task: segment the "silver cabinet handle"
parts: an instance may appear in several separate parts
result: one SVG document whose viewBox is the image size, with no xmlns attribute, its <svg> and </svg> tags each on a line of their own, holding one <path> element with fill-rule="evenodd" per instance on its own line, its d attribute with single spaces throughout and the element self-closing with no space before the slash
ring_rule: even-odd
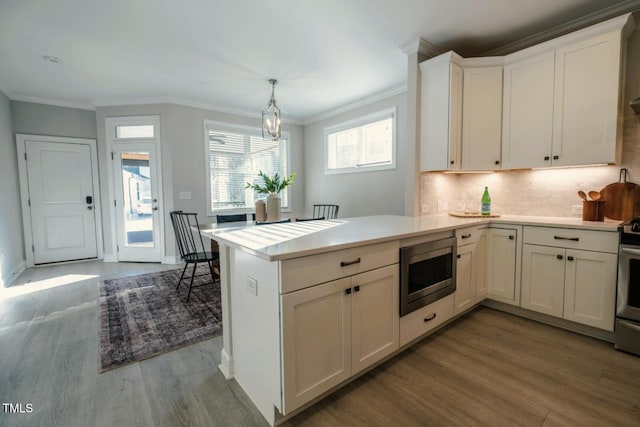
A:
<svg viewBox="0 0 640 427">
<path fill-rule="evenodd" d="M 636 249 L 625 248 L 621 248 L 621 252 L 633 255 L 640 255 L 640 250 Z"/>
</svg>

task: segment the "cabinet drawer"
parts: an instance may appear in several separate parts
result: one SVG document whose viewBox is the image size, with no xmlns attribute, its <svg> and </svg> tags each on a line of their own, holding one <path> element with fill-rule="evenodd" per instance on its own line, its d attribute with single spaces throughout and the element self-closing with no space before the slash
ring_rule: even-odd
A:
<svg viewBox="0 0 640 427">
<path fill-rule="evenodd" d="M 454 313 L 454 293 L 447 296 L 409 314 L 400 318 L 400 347 L 410 342 L 447 321 L 453 317 Z"/>
<path fill-rule="evenodd" d="M 455 230 L 455 232 L 458 248 L 460 246 L 477 242 L 481 234 L 485 232 L 486 226 L 473 226 Z"/>
<path fill-rule="evenodd" d="M 281 287 L 280 292 L 283 294 L 305 288 L 314 285 L 345 277 L 384 266 L 398 263 L 399 255 L 399 245 L 397 241 L 389 242 L 352 248 L 287 260 L 281 262 Z"/>
<path fill-rule="evenodd" d="M 614 232 L 559 228 L 524 226 L 523 243 L 547 246 L 613 253 L 618 253 L 618 233 Z"/>
</svg>

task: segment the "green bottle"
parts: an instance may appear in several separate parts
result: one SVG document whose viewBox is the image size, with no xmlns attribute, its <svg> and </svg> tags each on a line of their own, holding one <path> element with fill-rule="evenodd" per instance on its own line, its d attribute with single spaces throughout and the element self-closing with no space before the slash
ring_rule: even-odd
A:
<svg viewBox="0 0 640 427">
<path fill-rule="evenodd" d="M 485 187 L 484 192 L 481 199 L 481 215 L 490 215 L 491 211 L 491 199 L 488 191 L 488 187 Z"/>
</svg>

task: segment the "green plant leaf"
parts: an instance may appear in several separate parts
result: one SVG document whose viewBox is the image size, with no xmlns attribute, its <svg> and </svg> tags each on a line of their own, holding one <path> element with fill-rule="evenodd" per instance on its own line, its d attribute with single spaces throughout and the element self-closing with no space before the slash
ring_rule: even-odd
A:
<svg viewBox="0 0 640 427">
<path fill-rule="evenodd" d="M 277 194 L 292 184 L 295 178 L 296 174 L 292 173 L 287 177 L 283 179 L 278 173 L 275 173 L 273 177 L 270 177 L 263 172 L 264 171 L 259 171 L 259 176 L 264 180 L 264 186 L 261 185 L 247 182 L 245 188 L 250 188 L 259 193 L 264 194 Z"/>
</svg>

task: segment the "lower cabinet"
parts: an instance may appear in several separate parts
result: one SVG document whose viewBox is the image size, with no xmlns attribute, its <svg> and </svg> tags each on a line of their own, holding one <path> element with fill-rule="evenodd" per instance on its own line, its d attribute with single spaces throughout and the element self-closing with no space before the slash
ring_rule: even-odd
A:
<svg viewBox="0 0 640 427">
<path fill-rule="evenodd" d="M 497 228 L 491 227 L 487 229 L 486 238 L 486 259 L 487 257 L 486 272 L 487 296 L 490 299 L 513 305 L 520 305 L 520 281 L 521 247 L 519 241 L 522 235 L 522 227 L 513 225 L 502 228 Z"/>
<path fill-rule="evenodd" d="M 282 295 L 282 324 L 283 408 L 284 414 L 301 406 L 390 354 L 399 349 L 399 308 L 398 291 L 399 287 L 398 268 L 396 264 Z"/>
<path fill-rule="evenodd" d="M 617 270 L 617 233 L 590 230 L 555 229 L 544 227 L 525 227 L 524 234 L 522 273 L 522 293 L 521 304 L 523 308 L 609 331 L 614 330 Z"/>
<path fill-rule="evenodd" d="M 455 306 L 455 314 L 458 314 L 468 309 L 483 300 L 487 296 L 486 275 L 486 246 L 487 238 L 485 232 L 487 228 L 474 228 L 456 230 L 459 244 L 457 248 L 456 271 L 456 290 L 454 294 Z M 463 239 L 469 239 L 468 242 Z"/>
<path fill-rule="evenodd" d="M 522 307 L 531 310 L 602 329 L 612 331 L 614 326 L 617 265 L 617 254 L 524 244 L 523 252 Z"/>
</svg>

